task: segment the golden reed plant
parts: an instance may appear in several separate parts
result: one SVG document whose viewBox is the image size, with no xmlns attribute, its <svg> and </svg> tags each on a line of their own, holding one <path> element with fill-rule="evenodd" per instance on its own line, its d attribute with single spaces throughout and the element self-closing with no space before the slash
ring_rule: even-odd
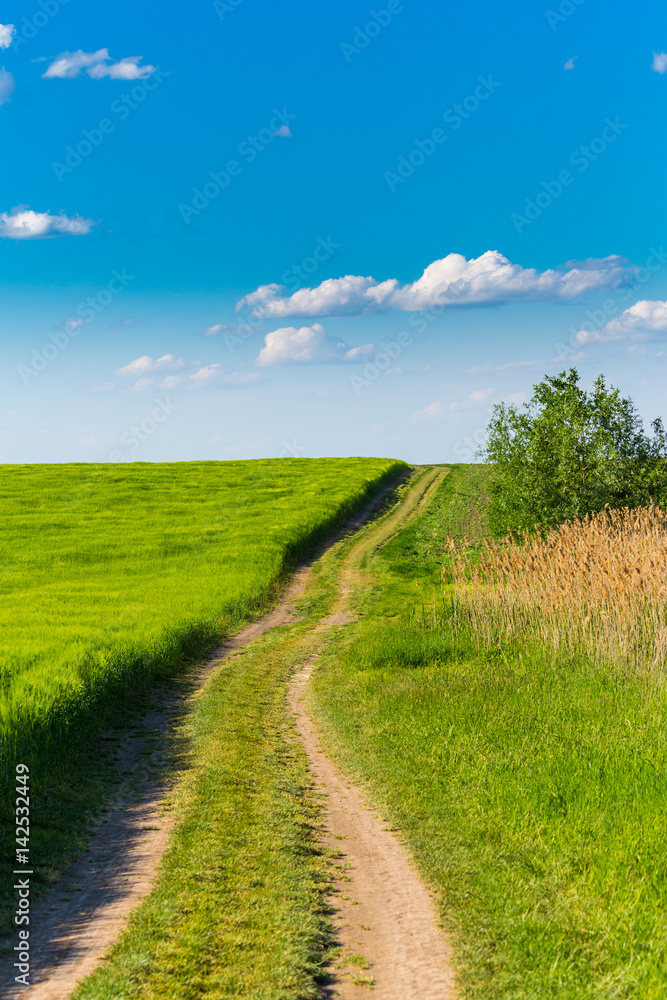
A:
<svg viewBox="0 0 667 1000">
<path fill-rule="evenodd" d="M 468 626 L 484 646 L 516 640 L 534 642 L 559 654 L 583 654 L 595 661 L 616 662 L 642 669 L 664 666 L 667 654 L 667 511 L 653 505 L 642 508 L 611 510 L 569 521 L 541 536 L 527 533 L 495 543 L 486 540 L 479 556 L 448 538 L 451 563 L 443 568 L 443 580 L 452 573 L 455 629 Z"/>
</svg>

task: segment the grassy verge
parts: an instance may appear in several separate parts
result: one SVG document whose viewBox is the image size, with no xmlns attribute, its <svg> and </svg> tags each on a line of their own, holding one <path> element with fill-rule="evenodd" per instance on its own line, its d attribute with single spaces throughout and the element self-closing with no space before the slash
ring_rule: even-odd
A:
<svg viewBox="0 0 667 1000">
<path fill-rule="evenodd" d="M 667 993 L 667 842 L 663 812 L 667 794 L 667 697 L 662 687 L 612 667 L 542 657 L 516 646 L 479 655 L 474 638 L 443 629 L 440 557 L 447 532 L 465 534 L 466 509 L 473 524 L 484 525 L 483 469 L 455 466 L 429 511 L 386 545 L 370 564 L 377 585 L 360 596 L 366 615 L 319 661 L 312 690 L 312 707 L 334 756 L 362 783 L 406 839 L 439 900 L 443 921 L 454 938 L 464 995 L 479 1000 L 583 1000 L 659 1000 Z"/>
</svg>

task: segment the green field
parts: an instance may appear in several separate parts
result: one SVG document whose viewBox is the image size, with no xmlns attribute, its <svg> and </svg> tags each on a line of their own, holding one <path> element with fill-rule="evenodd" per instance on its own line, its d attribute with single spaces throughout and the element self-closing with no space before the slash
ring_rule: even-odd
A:
<svg viewBox="0 0 667 1000">
<path fill-rule="evenodd" d="M 104 693 L 173 667 L 183 655 L 202 651 L 263 607 L 294 560 L 373 491 L 384 477 L 398 474 L 399 464 L 380 460 L 304 460 L 116 466 L 41 466 L 3 467 L 0 471 L 0 556 L 2 599 L 0 610 L 0 738 L 11 759 L 35 746 L 35 740 L 69 725 Z"/>
<path fill-rule="evenodd" d="M 35 845 L 45 862 L 48 822 L 44 811 L 66 806 L 72 794 L 64 777 L 75 753 L 83 754 L 101 728 L 117 722 L 158 682 L 174 675 L 185 664 L 257 614 L 270 601 L 293 564 L 406 466 L 386 459 L 309 459 L 166 464 L 5 466 L 0 469 L 0 682 L 0 778 L 6 791 L 18 760 L 32 767 Z M 88 800 L 74 809 L 70 826 L 77 827 L 77 811 L 93 808 Z M 79 762 L 86 773 L 97 766 L 97 760 Z"/>
<path fill-rule="evenodd" d="M 326 748 L 404 838 L 437 901 L 444 926 L 452 935 L 462 1000 L 663 1000 L 667 985 L 667 844 L 663 809 L 667 794 L 667 696 L 660 674 L 630 671 L 619 664 L 559 654 L 530 640 L 486 643 L 455 614 L 448 571 L 448 535 L 476 558 L 487 529 L 488 466 L 455 466 L 417 516 L 379 548 L 385 517 L 339 543 L 318 562 L 295 621 L 263 636 L 214 672 L 181 728 L 188 761 L 170 802 L 177 823 L 154 890 L 138 909 L 104 965 L 77 990 L 79 1000 L 188 1000 L 193 997 L 313 1000 L 320 995 L 332 939 L 326 899 L 331 861 L 318 845 L 319 798 L 291 724 L 284 697 L 294 667 L 318 653 L 309 699 Z M 35 713 L 24 738 L 44 741 L 64 811 L 56 823 L 39 795 L 37 815 L 59 835 L 104 799 L 104 757 L 95 753 L 93 706 L 129 704 L 143 691 L 146 705 L 153 686 L 264 605 L 296 557 L 405 467 L 388 461 L 295 461 L 170 466 L 74 467 L 82 480 L 57 507 L 45 488 L 28 505 L 19 487 L 62 474 L 57 466 L 8 471 L 4 503 L 12 481 L 14 518 L 7 519 L 5 570 L 14 574 L 13 616 L 4 611 L 18 647 L 31 622 L 40 635 L 18 673 L 5 675 L 6 700 L 22 679 Z M 356 566 L 351 597 L 357 620 L 320 627 L 335 606 L 344 566 Z M 68 714 L 86 723 L 91 753 L 63 778 L 62 761 L 78 758 Z M 419 495 L 420 472 L 390 495 L 388 519 L 410 506 L 400 498 Z M 86 798 L 66 798 L 87 768 L 101 768 Z M 50 595 L 54 629 L 38 621 Z M 33 581 L 31 604 L 20 596 L 19 581 Z M 67 660 L 68 638 L 79 643 L 78 660 Z M 44 678 L 45 701 L 29 678 Z"/>
</svg>

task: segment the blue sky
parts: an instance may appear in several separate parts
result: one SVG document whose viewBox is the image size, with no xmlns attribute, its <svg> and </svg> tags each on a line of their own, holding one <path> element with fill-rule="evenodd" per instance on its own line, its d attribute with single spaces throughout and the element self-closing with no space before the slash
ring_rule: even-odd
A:
<svg viewBox="0 0 667 1000">
<path fill-rule="evenodd" d="M 0 125 L 3 141 L 0 193 L 1 398 L 0 461 L 141 461 L 365 454 L 428 461 L 466 460 L 481 440 L 494 401 L 525 399 L 542 376 L 575 363 L 588 383 L 601 371 L 635 400 L 646 420 L 663 413 L 667 328 L 667 201 L 664 196 L 667 16 L 652 3 L 584 2 L 447 5 L 415 0 L 302 5 L 252 0 L 138 5 L 19 0 L 2 5 L 0 36 Z"/>
</svg>

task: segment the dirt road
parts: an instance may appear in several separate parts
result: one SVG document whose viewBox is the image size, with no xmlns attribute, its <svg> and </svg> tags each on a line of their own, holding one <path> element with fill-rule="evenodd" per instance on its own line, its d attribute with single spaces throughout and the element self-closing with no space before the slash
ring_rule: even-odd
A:
<svg viewBox="0 0 667 1000">
<path fill-rule="evenodd" d="M 311 659 L 296 673 L 290 692 L 290 702 L 318 790 L 326 794 L 322 839 L 327 848 L 338 853 L 341 877 L 330 900 L 335 912 L 334 920 L 341 957 L 330 970 L 334 982 L 328 990 L 329 997 L 360 998 L 368 994 L 369 985 L 376 1000 L 454 1000 L 457 994 L 449 944 L 439 927 L 435 906 L 403 844 L 366 802 L 361 791 L 345 778 L 321 749 L 319 735 L 303 704 L 303 696 L 315 663 Z M 325 643 L 327 629 L 354 617 L 354 593 L 363 580 L 366 559 L 427 505 L 445 472 L 431 469 L 418 480 L 401 503 L 390 515 L 364 532 L 341 564 L 339 595 L 334 613 L 321 623 Z"/>
</svg>

